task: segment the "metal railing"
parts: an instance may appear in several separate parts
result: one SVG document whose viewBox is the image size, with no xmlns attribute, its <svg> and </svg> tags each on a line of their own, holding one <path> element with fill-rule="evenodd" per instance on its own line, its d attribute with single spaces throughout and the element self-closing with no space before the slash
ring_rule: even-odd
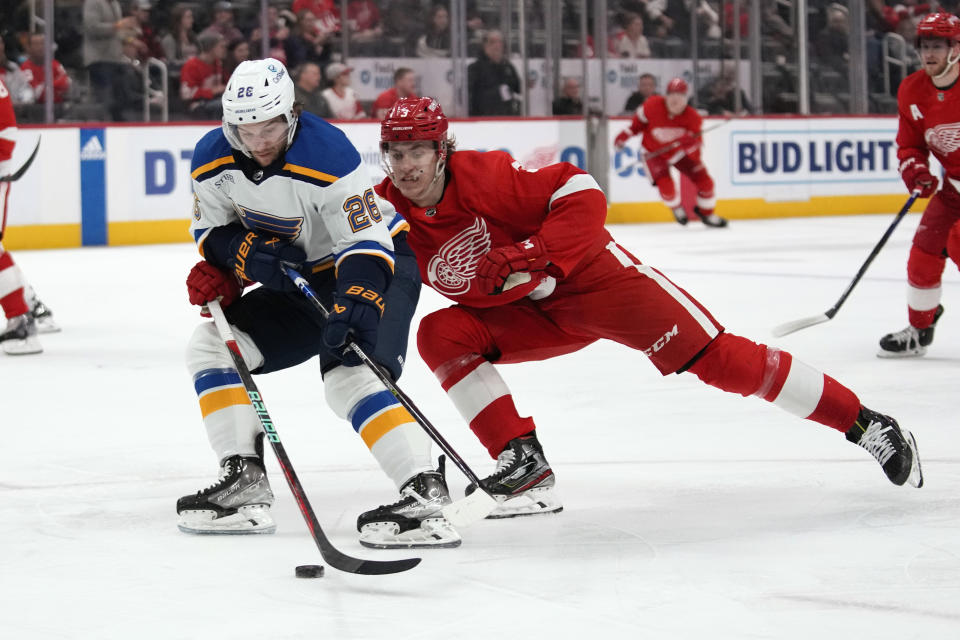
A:
<svg viewBox="0 0 960 640">
<path fill-rule="evenodd" d="M 159 90 L 162 96 L 162 101 L 159 105 L 161 109 L 161 122 L 169 122 L 168 68 L 166 64 L 162 61 L 153 57 L 149 57 L 142 66 L 143 88 L 143 122 L 151 122 L 151 113 L 152 97 L 156 90 L 151 89 L 150 74 L 151 67 L 159 68 L 161 80 L 161 89 Z"/>
</svg>

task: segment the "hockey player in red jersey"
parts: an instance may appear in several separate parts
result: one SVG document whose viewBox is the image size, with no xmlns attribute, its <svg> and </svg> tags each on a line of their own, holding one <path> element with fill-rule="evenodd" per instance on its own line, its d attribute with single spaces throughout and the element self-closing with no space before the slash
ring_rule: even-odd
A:
<svg viewBox="0 0 960 640">
<path fill-rule="evenodd" d="M 920 197 L 930 198 L 913 239 L 907 265 L 908 286 L 907 299 L 909 325 L 904 329 L 881 337 L 879 357 L 923 356 L 933 339 L 935 325 L 943 312 L 941 301 L 941 279 L 945 265 L 947 240 L 951 229 L 960 219 L 960 141 L 960 92 L 956 86 L 960 71 L 960 18 L 947 13 L 936 13 L 925 16 L 918 25 L 916 43 L 924 67 L 910 75 L 901 83 L 898 93 L 899 124 L 897 137 L 899 169 L 908 191 L 920 190 Z M 945 175 L 942 186 L 938 191 L 939 180 L 931 172 L 927 162 L 931 151 L 944 168 Z"/>
<path fill-rule="evenodd" d="M 665 96 L 655 95 L 650 97 L 637 109 L 629 126 L 618 134 L 614 141 L 615 149 L 622 149 L 630 138 L 642 133 L 642 146 L 647 173 L 652 183 L 656 185 L 663 201 L 671 210 L 678 223 L 685 225 L 688 221 L 688 215 L 682 204 L 679 190 L 671 175 L 670 168 L 675 167 L 693 181 L 697 189 L 697 204 L 693 211 L 706 225 L 714 227 L 727 227 L 727 220 L 714 213 L 716 201 L 714 183 L 701 159 L 700 151 L 702 144 L 702 118 L 688 103 L 688 84 L 681 78 L 674 78 L 668 83 Z"/>
<path fill-rule="evenodd" d="M 42 352 L 42 347 L 37 337 L 38 325 L 50 332 L 59 330 L 52 318 L 52 313 L 38 300 L 15 263 L 11 254 L 4 249 L 2 242 L 7 220 L 7 208 L 11 182 L 2 181 L 0 185 L 0 303 L 7 321 L 5 330 L 0 334 L 0 346 L 5 353 L 12 355 L 24 355 Z M 12 173 L 11 159 L 16 142 L 17 127 L 11 99 L 5 84 L 0 79 L 0 177 Z"/>
<path fill-rule="evenodd" d="M 456 304 L 423 317 L 417 336 L 419 352 L 466 421 L 497 463 L 496 471 L 482 483 L 501 502 L 493 517 L 558 511 L 563 507 L 553 492 L 554 476 L 536 436 L 534 419 L 519 416 L 509 389 L 493 365 L 542 360 L 578 350 L 602 338 L 643 351 L 663 375 L 688 371 L 710 385 L 745 396 L 757 395 L 792 413 L 836 429 L 874 455 L 893 484 L 921 486 L 922 476 L 914 438 L 890 417 L 864 407 L 854 393 L 830 377 L 778 350 L 726 332 L 702 305 L 658 270 L 641 262 L 613 240 L 604 224 L 608 203 L 593 177 L 568 163 L 558 163 L 529 172 L 505 152 L 456 151 L 440 106 L 428 97 L 398 101 L 381 125 L 382 156 L 388 176 L 376 189 L 410 223 L 409 242 L 416 255 L 423 281 Z"/>
</svg>

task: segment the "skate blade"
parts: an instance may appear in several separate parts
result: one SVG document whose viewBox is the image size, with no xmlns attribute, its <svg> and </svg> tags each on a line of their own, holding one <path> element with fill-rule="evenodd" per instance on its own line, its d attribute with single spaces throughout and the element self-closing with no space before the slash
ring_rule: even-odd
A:
<svg viewBox="0 0 960 640">
<path fill-rule="evenodd" d="M 25 355 L 42 353 L 43 349 L 38 340 L 34 337 L 29 337 L 23 340 L 17 339 L 5 340 L 0 345 L 5 353 L 9 355 Z"/>
<path fill-rule="evenodd" d="M 553 487 L 531 489 L 520 495 L 509 499 L 504 496 L 496 496 L 499 504 L 487 517 L 487 519 L 501 519 L 525 516 L 559 513 L 563 510 L 563 506 L 556 494 Z"/>
<path fill-rule="evenodd" d="M 876 355 L 880 358 L 890 359 L 905 358 L 920 357 L 925 355 L 927 351 L 927 347 L 920 347 L 917 349 L 900 352 L 893 352 L 880 349 Z"/>
<path fill-rule="evenodd" d="M 181 513 L 177 528 L 184 533 L 202 535 L 235 535 L 258 534 L 273 534 L 276 530 L 276 525 L 269 512 L 269 507 L 262 505 L 250 505 L 239 508 L 235 513 L 216 518 L 216 512 L 209 510 L 188 510 Z"/>
<path fill-rule="evenodd" d="M 914 435 L 909 431 L 903 429 L 902 433 L 910 448 L 912 453 L 911 469 L 906 482 L 917 489 L 923 487 L 923 478 L 920 459 Z"/>
<path fill-rule="evenodd" d="M 382 549 L 407 549 L 452 548 L 459 547 L 462 542 L 462 538 L 446 519 L 442 518 L 429 518 L 422 521 L 420 528 L 410 530 L 400 533 L 398 523 L 390 522 L 378 522 L 365 524 L 360 533 L 359 543 L 367 548 Z"/>
</svg>

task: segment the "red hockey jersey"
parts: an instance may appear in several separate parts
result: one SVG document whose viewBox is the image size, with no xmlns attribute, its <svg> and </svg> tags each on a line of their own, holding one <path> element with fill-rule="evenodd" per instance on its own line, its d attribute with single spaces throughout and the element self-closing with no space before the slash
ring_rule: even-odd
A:
<svg viewBox="0 0 960 640">
<path fill-rule="evenodd" d="M 460 304 L 475 307 L 491 307 L 512 302 L 528 294 L 541 283 L 541 277 L 494 296 L 481 293 L 475 283 L 476 266 L 480 258 L 492 248 L 516 243 L 535 235 L 541 238 L 550 262 L 549 275 L 561 279 L 571 275 L 602 251 L 612 238 L 604 226 L 607 205 L 604 194 L 590 175 L 568 163 L 559 163 L 533 171 L 526 171 L 506 152 L 455 151 L 448 160 L 449 177 L 441 201 L 434 206 L 423 208 L 415 206 L 401 194 L 388 177 L 376 187 L 377 192 L 393 204 L 411 226 L 407 241 L 416 254 L 423 281 L 438 292 Z"/>
<path fill-rule="evenodd" d="M 960 179 L 960 126 L 960 89 L 956 84 L 946 89 L 937 88 L 923 69 L 911 74 L 901 83 L 898 93 L 899 127 L 896 141 L 898 146 L 897 154 L 901 166 L 911 158 L 918 162 L 927 163 L 928 152 L 932 152 L 944 168 L 949 177 Z"/>
<path fill-rule="evenodd" d="M 0 79 L 0 166 L 11 158 L 14 149 L 16 138 L 17 126 L 13 108 L 12 100 L 5 84 Z"/>
<path fill-rule="evenodd" d="M 670 115 L 667 109 L 665 97 L 661 95 L 655 95 L 648 97 L 636 111 L 629 127 L 634 135 L 642 133 L 642 146 L 649 152 L 655 151 L 686 134 L 695 135 L 700 134 L 702 127 L 702 118 L 695 109 L 688 105 L 683 112 L 675 116 Z"/>
</svg>

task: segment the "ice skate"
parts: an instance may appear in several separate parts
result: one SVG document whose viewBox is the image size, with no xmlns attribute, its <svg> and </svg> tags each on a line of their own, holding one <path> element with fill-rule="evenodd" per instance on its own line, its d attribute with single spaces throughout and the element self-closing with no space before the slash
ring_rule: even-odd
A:
<svg viewBox="0 0 960 640">
<path fill-rule="evenodd" d="M 671 210 L 676 221 L 681 225 L 686 225 L 688 222 L 688 216 L 686 211 L 683 206 L 678 206 L 671 209 Z"/>
<path fill-rule="evenodd" d="M 901 430 L 895 419 L 862 407 L 857 419 L 846 433 L 846 437 L 849 441 L 859 445 L 876 458 L 890 481 L 899 486 L 907 483 L 918 488 L 923 486 L 922 470 L 915 439 L 909 431 Z"/>
<path fill-rule="evenodd" d="M 0 345 L 5 353 L 11 355 L 23 355 L 41 353 L 43 349 L 37 337 L 37 327 L 36 322 L 30 312 L 7 319 L 6 329 L 0 336 Z"/>
<path fill-rule="evenodd" d="M 563 508 L 555 492 L 555 477 L 535 433 L 535 431 L 510 441 L 504 451 L 499 454 L 495 473 L 481 481 L 486 491 L 500 503 L 488 517 L 492 519 L 560 512 Z M 469 485 L 466 491 L 468 496 L 476 489 L 476 485 Z"/>
<path fill-rule="evenodd" d="M 56 322 L 50 309 L 43 304 L 43 302 L 37 299 L 31 310 L 31 314 L 36 322 L 38 333 L 44 334 L 60 332 L 61 328 Z"/>
<path fill-rule="evenodd" d="M 444 472 L 445 459 L 441 455 L 437 471 L 422 472 L 407 482 L 400 490 L 401 498 L 398 502 L 368 511 L 359 516 L 357 526 L 360 536 L 360 543 L 367 547 L 383 549 L 404 548 L 451 548 L 461 545 L 461 537 L 441 513 L 442 508 L 451 503 Z"/>
<path fill-rule="evenodd" d="M 709 214 L 705 214 L 699 207 L 695 206 L 694 208 L 694 212 L 701 221 L 707 226 L 718 228 L 722 228 L 728 225 L 727 219 L 721 217 L 711 211 Z"/>
<path fill-rule="evenodd" d="M 935 327 L 944 310 L 944 306 L 938 305 L 933 322 L 928 328 L 918 329 L 912 326 L 908 326 L 903 330 L 883 336 L 880 341 L 880 349 L 877 354 L 878 357 L 886 358 L 917 357 L 925 355 L 928 346 L 932 343 Z"/>
<path fill-rule="evenodd" d="M 180 516 L 178 528 L 185 533 L 204 534 L 253 534 L 272 533 L 277 529 L 269 511 L 274 498 L 268 481 L 261 456 L 235 456 L 223 460 L 218 482 L 205 490 L 180 498 L 177 503 L 177 511 Z"/>
</svg>

